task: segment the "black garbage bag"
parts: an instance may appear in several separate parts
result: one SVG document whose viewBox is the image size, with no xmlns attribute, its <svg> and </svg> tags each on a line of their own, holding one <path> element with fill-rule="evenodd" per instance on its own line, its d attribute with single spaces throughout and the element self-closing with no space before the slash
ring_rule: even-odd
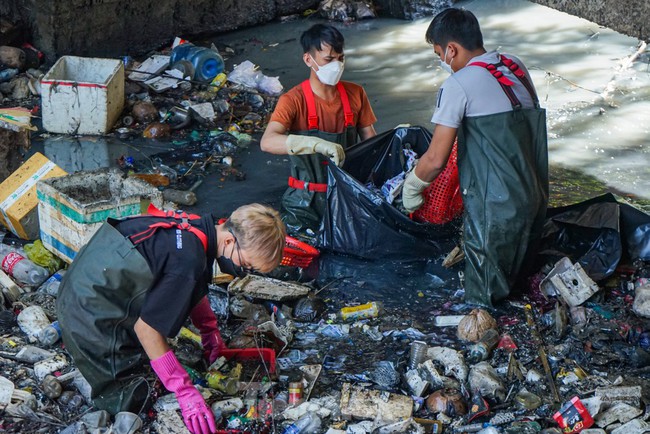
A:
<svg viewBox="0 0 650 434">
<path fill-rule="evenodd" d="M 620 204 L 613 195 L 608 193 L 579 203 L 563 207 L 552 208 L 547 211 L 547 219 L 545 223 L 540 253 L 542 261 L 555 262 L 564 256 L 568 257 L 574 262 L 579 262 L 587 274 L 596 281 L 604 279 L 613 273 L 625 253 L 632 260 L 650 260 L 650 216 L 627 204 Z"/>
<path fill-rule="evenodd" d="M 423 224 L 412 220 L 386 201 L 382 195 L 365 187 L 370 182 L 379 187 L 406 169 L 403 148 L 409 148 L 420 155 L 427 151 L 432 135 L 423 127 L 397 127 L 347 149 L 345 163 L 341 169 L 332 164 L 328 165 L 328 180 L 327 203 L 317 242 L 319 248 L 367 259 L 384 258 L 432 258 L 448 252 L 453 245 L 453 239 L 458 237 L 458 223 L 454 222 L 444 225 Z"/>
</svg>

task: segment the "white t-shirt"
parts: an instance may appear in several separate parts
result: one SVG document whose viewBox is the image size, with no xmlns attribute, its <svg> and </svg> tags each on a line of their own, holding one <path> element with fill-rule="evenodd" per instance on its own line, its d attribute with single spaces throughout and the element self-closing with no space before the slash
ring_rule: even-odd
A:
<svg viewBox="0 0 650 434">
<path fill-rule="evenodd" d="M 431 122 L 453 128 L 459 128 L 464 117 L 474 117 L 512 111 L 512 105 L 496 78 L 483 67 L 475 66 L 467 66 L 448 77 L 439 89 L 435 111 Z M 534 103 L 529 93 L 517 77 L 506 67 L 502 65 L 497 69 L 513 82 L 512 90 L 524 108 L 534 108 Z M 490 64 L 499 64 L 499 53 L 491 51 L 469 60 L 468 65 L 473 62 L 484 62 Z M 532 85 L 528 71 L 518 58 L 505 54 L 505 56 L 517 63 L 524 72 Z"/>
</svg>

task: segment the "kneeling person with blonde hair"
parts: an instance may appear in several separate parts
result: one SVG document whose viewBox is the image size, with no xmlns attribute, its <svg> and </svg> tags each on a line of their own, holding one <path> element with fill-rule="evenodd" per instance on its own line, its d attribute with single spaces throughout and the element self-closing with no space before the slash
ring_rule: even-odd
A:
<svg viewBox="0 0 650 434">
<path fill-rule="evenodd" d="M 188 316 L 200 332 L 206 360 L 212 364 L 225 346 L 220 335 L 215 315 L 207 300 L 207 285 L 212 279 L 212 264 L 216 260 L 224 272 L 239 276 L 251 271 L 268 272 L 280 264 L 285 242 L 285 227 L 276 211 L 259 203 L 238 207 L 224 224 L 218 224 L 212 215 L 202 217 L 181 212 L 164 212 L 150 207 L 150 214 L 118 220 L 108 219 L 76 256 L 60 286 L 57 302 L 57 310 L 63 341 L 81 373 L 92 387 L 92 396 L 94 405 L 115 414 L 120 411 L 141 411 L 148 397 L 149 387 L 145 380 L 145 367 L 148 361 L 166 388 L 175 393 L 187 428 L 194 434 L 205 434 L 217 431 L 211 411 L 168 345 L 166 339 L 176 336 Z"/>
</svg>

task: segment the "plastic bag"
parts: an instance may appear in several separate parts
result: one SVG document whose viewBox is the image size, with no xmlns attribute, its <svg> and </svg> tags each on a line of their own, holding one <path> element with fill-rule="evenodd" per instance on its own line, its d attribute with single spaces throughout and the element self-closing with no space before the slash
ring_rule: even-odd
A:
<svg viewBox="0 0 650 434">
<path fill-rule="evenodd" d="M 62 268 L 63 268 L 64 264 L 62 260 L 54 255 L 45 248 L 41 240 L 37 240 L 33 243 L 24 245 L 24 250 L 29 260 L 47 269 L 52 273 L 53 273 Z"/>
<path fill-rule="evenodd" d="M 340 168 L 332 164 L 327 165 L 328 176 L 327 204 L 320 227 L 317 243 L 320 248 L 358 257 L 371 259 L 384 258 L 433 258 L 449 250 L 451 245 L 458 236 L 458 227 L 453 223 L 445 225 L 422 224 L 412 220 L 386 201 L 380 191 L 369 190 L 366 185 L 382 186 L 389 180 L 405 170 L 407 159 L 402 150 L 409 149 L 420 155 L 427 151 L 432 135 L 423 127 L 397 127 L 347 149 L 344 166 Z"/>
<path fill-rule="evenodd" d="M 609 193 L 580 203 L 548 210 L 545 224 L 540 252 L 542 261 L 554 263 L 566 255 L 574 262 L 578 262 L 589 276 L 596 281 L 604 279 L 613 273 L 625 250 L 631 259 L 650 260 L 650 215 L 638 210 L 627 204 L 620 204 L 613 195 Z"/>
<path fill-rule="evenodd" d="M 283 89 L 278 77 L 269 77 L 258 71 L 256 66 L 248 60 L 246 60 L 235 67 L 232 72 L 228 75 L 228 81 L 236 84 L 240 84 L 250 88 L 259 90 L 270 95 L 279 95 Z"/>
</svg>

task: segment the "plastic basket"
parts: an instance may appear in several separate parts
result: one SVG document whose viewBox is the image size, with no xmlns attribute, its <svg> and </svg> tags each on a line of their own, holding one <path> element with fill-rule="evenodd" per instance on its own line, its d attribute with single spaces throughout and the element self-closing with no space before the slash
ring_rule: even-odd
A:
<svg viewBox="0 0 650 434">
<path fill-rule="evenodd" d="M 463 209 L 462 197 L 460 191 L 459 178 L 457 160 L 457 140 L 453 146 L 446 166 L 430 186 L 423 191 L 424 201 L 422 207 L 413 213 L 412 218 L 417 221 L 438 224 L 448 223 L 462 213 Z"/>
<path fill-rule="evenodd" d="M 282 260 L 280 265 L 285 266 L 305 268 L 309 266 L 314 258 L 319 257 L 319 251 L 315 248 L 290 236 L 286 236 L 285 243 L 286 243 Z"/>
<path fill-rule="evenodd" d="M 274 350 L 270 348 L 246 348 L 242 349 L 223 349 L 219 354 L 229 360 L 240 361 L 259 360 L 265 362 L 267 365 L 268 370 L 271 374 L 275 373 L 276 367 L 276 355 Z"/>
</svg>

